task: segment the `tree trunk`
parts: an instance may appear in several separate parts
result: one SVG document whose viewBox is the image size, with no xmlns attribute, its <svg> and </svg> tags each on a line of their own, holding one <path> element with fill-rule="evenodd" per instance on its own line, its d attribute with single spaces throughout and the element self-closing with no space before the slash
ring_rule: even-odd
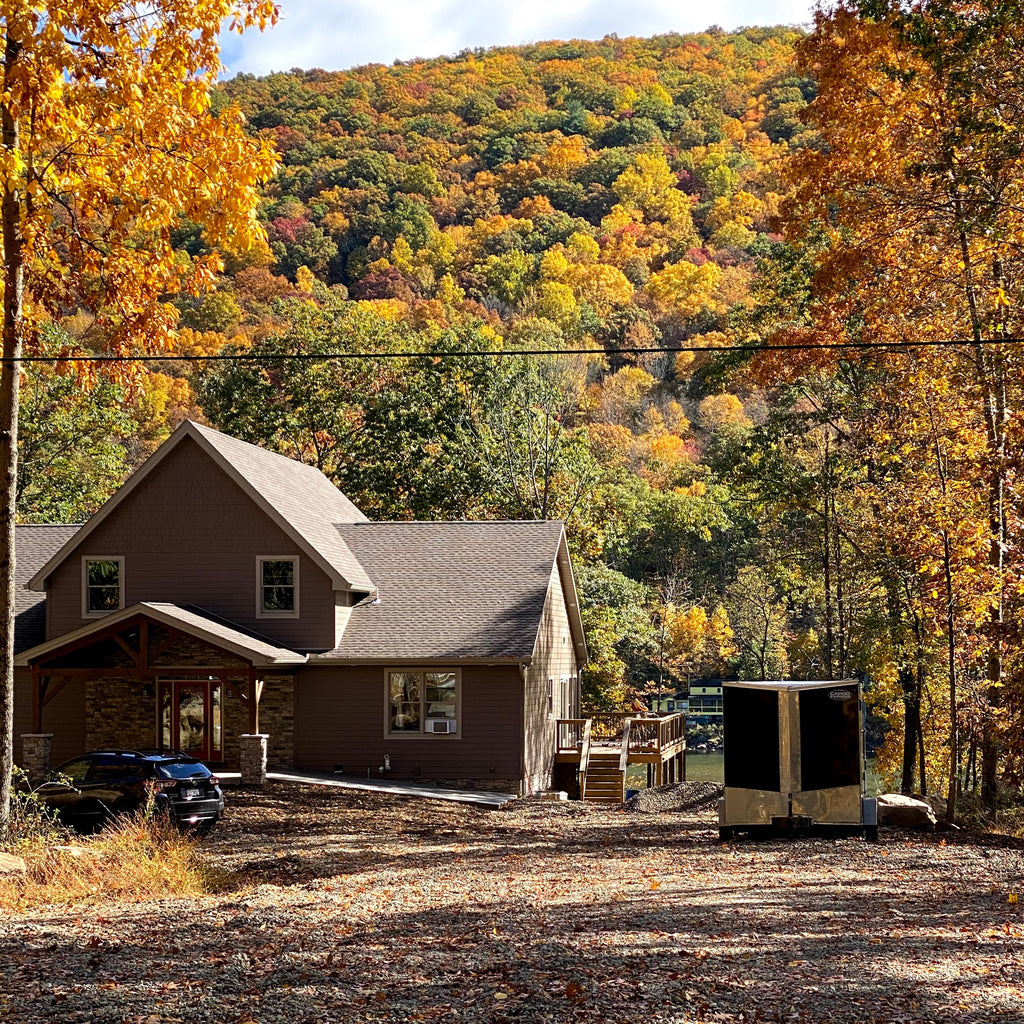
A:
<svg viewBox="0 0 1024 1024">
<path fill-rule="evenodd" d="M 899 678 L 903 694 L 904 713 L 903 763 L 902 768 L 901 793 L 910 795 L 915 792 L 915 772 L 917 760 L 918 735 L 920 728 L 920 692 L 917 686 L 917 679 L 914 667 L 908 664 L 900 667 Z"/>
<path fill-rule="evenodd" d="M 2 345 L 4 362 L 0 368 L 0 627 L 3 631 L 0 646 L 0 836 L 9 829 L 13 762 L 15 529 L 17 458 L 17 432 L 21 353 L 23 338 L 23 299 L 24 289 L 23 240 L 21 232 L 21 196 L 16 184 L 9 179 L 4 184 L 0 205 L 4 256 Z M 7 103 L 0 110 L 0 127 L 6 151 L 17 154 L 20 148 L 19 125 Z M 4 61 L 6 80 L 10 81 L 13 68 L 18 56 L 19 44 L 8 35 L 5 46 Z"/>
<path fill-rule="evenodd" d="M 947 621 L 948 675 L 950 710 L 949 754 L 949 782 L 947 792 L 947 806 L 946 821 L 951 824 L 955 823 L 957 788 L 957 772 L 959 761 L 958 705 L 955 651 L 955 625 L 950 543 L 948 532 L 943 529 L 943 553 L 945 582 L 947 595 Z"/>
</svg>

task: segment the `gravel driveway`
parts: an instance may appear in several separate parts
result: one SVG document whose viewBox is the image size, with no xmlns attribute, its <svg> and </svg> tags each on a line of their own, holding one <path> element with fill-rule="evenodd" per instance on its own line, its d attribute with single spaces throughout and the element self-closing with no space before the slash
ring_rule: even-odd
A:
<svg viewBox="0 0 1024 1024">
<path fill-rule="evenodd" d="M 387 1021 L 522 1022 L 608 1021 L 623 1024 L 720 1021 L 825 1022 L 1024 1022 L 1024 902 L 1009 899 L 1024 887 L 1024 844 L 1014 840 L 926 837 L 884 830 L 879 845 L 848 839 L 718 843 L 712 812 L 630 814 L 564 804 L 523 802 L 504 812 L 276 784 L 261 794 L 238 793 L 230 800 L 230 820 L 204 845 L 211 860 L 226 872 L 223 891 L 205 898 L 58 908 L 0 921 L 0 1020 L 5 1024 L 208 1022 L 214 1024 Z"/>
</svg>

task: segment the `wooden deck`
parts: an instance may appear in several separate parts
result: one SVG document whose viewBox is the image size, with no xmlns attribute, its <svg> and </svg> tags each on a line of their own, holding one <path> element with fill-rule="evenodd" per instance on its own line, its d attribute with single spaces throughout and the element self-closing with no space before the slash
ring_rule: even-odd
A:
<svg viewBox="0 0 1024 1024">
<path fill-rule="evenodd" d="M 626 769 L 629 764 L 646 764 L 648 787 L 685 780 L 685 717 L 680 714 L 637 716 L 622 714 L 609 714 L 575 719 L 558 719 L 556 723 L 556 763 L 578 765 L 581 799 L 609 803 L 621 802 L 624 798 Z"/>
</svg>

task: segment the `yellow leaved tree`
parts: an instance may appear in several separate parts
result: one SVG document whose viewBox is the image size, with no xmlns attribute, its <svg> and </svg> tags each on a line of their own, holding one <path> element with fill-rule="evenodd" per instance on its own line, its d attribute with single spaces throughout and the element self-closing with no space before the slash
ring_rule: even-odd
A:
<svg viewBox="0 0 1024 1024">
<path fill-rule="evenodd" d="M 270 148 L 247 137 L 238 109 L 212 110 L 210 93 L 220 70 L 218 35 L 223 25 L 237 31 L 274 22 L 278 12 L 272 0 L 94 0 L 3 0 L 0 4 L 0 220 L 3 260 L 3 363 L 0 375 L 0 620 L 4 625 L 0 672 L 0 836 L 8 827 L 13 735 L 13 657 L 14 529 L 20 358 L 32 347 L 38 324 L 88 309 L 95 315 L 112 355 L 159 350 L 169 342 L 178 316 L 165 297 L 185 291 L 196 294 L 211 287 L 222 262 L 216 255 L 186 259 L 173 251 L 169 232 L 180 217 L 203 224 L 210 247 L 242 253 L 262 240 L 254 212 L 258 185 L 272 174 L 277 163 Z"/>
</svg>

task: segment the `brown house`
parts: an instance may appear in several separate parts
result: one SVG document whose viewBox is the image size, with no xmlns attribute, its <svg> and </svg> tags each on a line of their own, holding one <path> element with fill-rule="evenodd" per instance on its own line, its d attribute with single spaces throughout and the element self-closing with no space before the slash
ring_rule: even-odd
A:
<svg viewBox="0 0 1024 1024">
<path fill-rule="evenodd" d="M 377 774 L 387 763 L 392 777 L 464 783 L 523 793 L 550 786 L 555 750 L 555 720 L 578 716 L 578 675 L 586 650 L 563 525 L 556 522 L 371 522 L 316 469 L 187 421 L 84 526 L 19 526 L 15 757 L 24 763 L 59 762 L 84 750 L 106 746 L 184 749 L 213 764 L 258 775 L 264 755 L 271 766 Z"/>
</svg>

